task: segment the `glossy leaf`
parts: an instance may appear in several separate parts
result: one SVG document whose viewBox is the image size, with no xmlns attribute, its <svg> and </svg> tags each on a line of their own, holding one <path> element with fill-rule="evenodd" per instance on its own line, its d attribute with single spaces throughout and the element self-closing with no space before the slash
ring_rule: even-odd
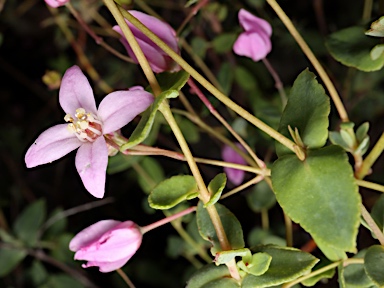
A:
<svg viewBox="0 0 384 288">
<path fill-rule="evenodd" d="M 248 274 L 243 280 L 242 284 L 242 288 L 257 288 L 274 286 L 291 281 L 309 272 L 311 269 L 319 260 L 310 254 L 294 248 L 282 247 L 269 245 L 265 246 L 257 246 L 251 249 L 254 252 L 264 252 L 272 257 L 269 268 L 265 273 L 259 276 L 256 276 Z"/>
<path fill-rule="evenodd" d="M 6 276 L 9 273 L 26 257 L 27 253 L 25 250 L 9 248 L 0 248 L 0 277 Z"/>
<path fill-rule="evenodd" d="M 216 265 L 224 264 L 234 259 L 236 258 L 234 257 L 241 257 L 249 259 L 249 261 L 251 261 L 252 255 L 249 249 L 247 248 L 241 248 L 243 249 L 231 250 L 221 251 L 217 253 L 216 253 L 214 261 Z"/>
<path fill-rule="evenodd" d="M 41 199 L 34 202 L 24 209 L 18 217 L 14 223 L 13 230 L 16 236 L 26 244 L 32 247 L 36 242 L 38 236 L 38 232 L 45 219 L 46 215 L 46 204 L 44 199 Z"/>
<path fill-rule="evenodd" d="M 307 70 L 304 70 L 297 78 L 294 83 L 288 98 L 288 101 L 281 118 L 278 131 L 288 138 L 291 138 L 288 128 L 289 125 L 294 130 L 297 128 L 303 142 L 307 148 L 312 149 L 319 148 L 325 145 L 328 135 L 328 130 L 329 122 L 328 117 L 330 110 L 330 102 L 329 98 L 325 93 L 324 89 L 316 80 L 315 75 Z M 276 151 L 279 157 L 280 157 L 286 154 L 292 154 L 293 152 L 286 147 L 279 143 L 276 143 Z"/>
<path fill-rule="evenodd" d="M 170 73 L 171 72 L 166 72 L 155 75 L 159 83 L 160 87 L 162 91 L 173 90 L 174 90 L 178 91 L 182 89 L 188 80 L 190 76 L 185 70 L 179 70 L 181 71 Z M 169 98 L 171 97 L 166 97 Z"/>
<path fill-rule="evenodd" d="M 155 99 L 150 108 L 145 111 L 139 123 L 136 127 L 132 134 L 129 138 L 128 142 L 121 146 L 120 150 L 123 151 L 133 147 L 139 144 L 145 140 L 149 134 L 153 125 L 155 118 L 157 112 L 161 104 L 165 99 L 170 98 L 176 98 L 179 93 L 177 90 L 168 90 L 163 92 L 158 96 Z"/>
<path fill-rule="evenodd" d="M 205 204 L 204 203 L 204 208 L 205 208 L 214 204 L 220 199 L 222 192 L 226 185 L 227 178 L 225 173 L 221 173 L 217 175 L 211 181 L 208 186 L 208 189 L 210 193 L 211 197 L 209 201 Z"/>
<path fill-rule="evenodd" d="M 205 266 L 194 273 L 190 279 L 188 280 L 186 288 L 200 288 L 204 287 L 205 288 L 209 287 L 214 288 L 214 287 L 219 288 L 225 288 L 240 287 L 236 283 L 234 279 L 231 278 L 228 268 L 224 265 L 216 266 L 212 264 Z M 223 282 L 220 281 L 225 281 Z"/>
<path fill-rule="evenodd" d="M 272 183 L 278 202 L 290 218 L 301 225 L 305 230 L 311 234 L 315 241 L 327 248 L 336 250 L 331 254 L 340 257 L 345 252 L 356 252 L 356 239 L 360 218 L 360 208 L 361 200 L 353 174 L 353 170 L 349 163 L 346 153 L 338 146 L 329 146 L 321 149 L 307 151 L 307 158 L 302 162 L 294 155 L 287 155 L 280 158 L 274 163 L 271 173 Z"/>
<path fill-rule="evenodd" d="M 364 264 L 366 273 L 375 284 L 380 287 L 384 287 L 384 247 L 380 245 L 374 245 L 368 248 L 364 258 Z"/>
<path fill-rule="evenodd" d="M 351 288 L 355 287 L 357 288 L 372 287 L 374 284 L 371 280 L 366 273 L 364 268 L 364 264 L 359 264 L 355 263 L 357 264 L 352 264 L 345 267 L 344 267 L 343 271 L 343 275 L 346 286 Z M 354 259 L 358 258 L 362 259 L 365 255 L 367 250 L 363 250 L 358 253 L 359 254 L 354 255 Z"/>
<path fill-rule="evenodd" d="M 241 225 L 237 218 L 233 215 L 231 211 L 221 204 L 217 203 L 215 205 L 225 231 L 229 242 L 231 246 L 234 250 L 242 248 L 245 246 L 243 237 L 243 233 Z M 211 253 L 214 255 L 218 252 L 222 250 L 215 230 L 208 213 L 206 208 L 203 207 L 202 201 L 199 201 L 196 214 L 198 227 L 200 234 L 202 238 L 212 243 Z"/>
<path fill-rule="evenodd" d="M 356 68 L 366 72 L 373 71 L 381 69 L 384 64 L 384 56 L 382 53 L 377 59 L 373 60 L 371 56 L 371 50 L 378 44 L 380 44 L 380 40 L 372 37 L 366 36 L 362 27 L 351 27 L 332 33 L 326 42 L 326 46 L 332 56 L 338 61 L 347 66 Z"/>
<path fill-rule="evenodd" d="M 198 188 L 195 180 L 193 176 L 185 175 L 178 175 L 165 180 L 155 187 L 150 194 L 148 199 L 150 207 L 157 209 L 168 209 L 173 207 L 181 202 L 185 200 L 189 200 L 197 197 L 198 193 Z"/>
<path fill-rule="evenodd" d="M 264 209 L 268 209 L 272 208 L 275 204 L 276 203 L 276 199 L 275 195 L 271 189 L 265 181 L 262 181 L 254 186 L 254 188 L 248 193 L 246 195 L 247 202 L 249 206 L 254 212 L 259 213 Z"/>
</svg>

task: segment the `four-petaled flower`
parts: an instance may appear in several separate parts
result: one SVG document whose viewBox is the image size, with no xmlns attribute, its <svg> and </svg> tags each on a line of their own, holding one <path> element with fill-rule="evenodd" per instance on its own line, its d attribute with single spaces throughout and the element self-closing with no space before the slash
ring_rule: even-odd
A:
<svg viewBox="0 0 384 288">
<path fill-rule="evenodd" d="M 125 20 L 131 30 L 144 54 L 148 61 L 151 68 L 154 72 L 159 73 L 166 71 L 173 72 L 180 70 L 180 66 L 176 63 L 162 50 L 144 34 L 129 22 Z M 175 31 L 170 25 L 154 17 L 138 11 L 132 10 L 127 11 L 141 22 L 170 47 L 174 52 L 179 53 L 179 49 Z M 139 63 L 129 44 L 124 36 L 120 27 L 117 25 L 112 28 L 121 35 L 120 41 L 126 49 L 129 56 L 137 63 Z"/>
<path fill-rule="evenodd" d="M 100 272 L 110 272 L 120 268 L 133 256 L 140 246 L 142 241 L 142 234 L 139 227 L 133 221 L 127 221 L 123 222 L 114 220 L 102 220 L 86 228 L 77 234 L 71 241 L 69 245 L 70 250 L 76 252 L 74 256 L 75 260 L 82 260 L 89 261 L 81 266 L 84 268 L 98 266 Z"/>
<path fill-rule="evenodd" d="M 85 187 L 92 195 L 98 198 L 104 197 L 106 170 L 108 162 L 108 149 L 103 135 L 111 133 L 124 126 L 140 113 L 147 109 L 152 103 L 154 99 L 153 95 L 143 90 L 138 89 L 123 91 L 116 91 L 109 94 L 103 99 L 97 110 L 92 89 L 87 79 L 78 66 L 73 66 L 66 71 L 63 77 L 59 93 L 59 102 L 66 114 L 64 120 L 70 124 L 60 124 L 52 127 L 41 133 L 28 150 L 25 157 L 26 166 L 29 168 L 48 163 L 58 159 L 79 147 L 75 161 L 75 165 Z"/>
<path fill-rule="evenodd" d="M 246 165 L 246 162 L 243 157 L 236 152 L 233 148 L 227 145 L 225 145 L 222 150 L 222 159 L 227 162 L 238 164 Z M 238 185 L 242 183 L 245 175 L 245 172 L 242 170 L 226 167 L 225 166 L 224 171 L 227 175 L 229 182 L 230 180 L 233 184 Z M 240 143 L 236 143 L 236 146 L 243 151 L 245 151 L 243 147 Z"/>
<path fill-rule="evenodd" d="M 266 56 L 271 50 L 272 46 L 270 38 L 272 34 L 272 28 L 270 24 L 266 21 L 253 15 L 247 11 L 243 9 L 241 9 L 238 14 L 240 24 L 245 31 L 246 32 L 241 33 L 238 38 L 234 44 L 233 50 L 237 55 L 249 57 L 255 61 L 258 61 L 266 57 Z"/>
<path fill-rule="evenodd" d="M 61 7 L 59 6 L 63 6 L 71 0 L 45 0 L 46 4 L 54 8 Z"/>
</svg>

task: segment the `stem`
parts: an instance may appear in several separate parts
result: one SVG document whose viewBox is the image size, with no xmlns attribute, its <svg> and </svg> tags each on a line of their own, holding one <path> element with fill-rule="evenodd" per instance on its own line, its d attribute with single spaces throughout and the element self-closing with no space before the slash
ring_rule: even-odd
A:
<svg viewBox="0 0 384 288">
<path fill-rule="evenodd" d="M 120 27 L 124 35 L 136 57 L 153 91 L 155 96 L 157 96 L 162 92 L 156 78 L 145 56 L 135 38 L 131 30 L 125 21 L 123 16 L 122 11 L 130 15 L 127 11 L 120 7 L 118 8 L 116 4 L 113 0 L 104 0 L 105 4 L 110 11 L 113 16 Z"/>
<path fill-rule="evenodd" d="M 372 217 L 363 204 L 361 204 L 361 213 L 364 219 L 372 230 L 378 240 L 379 240 L 380 244 L 384 246 L 384 236 L 383 231 L 381 231 Z"/>
<path fill-rule="evenodd" d="M 378 183 L 373 183 L 368 181 L 360 180 L 356 180 L 356 182 L 358 185 L 358 186 L 374 190 L 380 192 L 384 193 L 384 185 L 376 184 Z"/>
<path fill-rule="evenodd" d="M 269 220 L 268 209 L 263 208 L 261 211 L 261 215 L 262 225 L 263 230 L 268 230 L 269 228 Z"/>
<path fill-rule="evenodd" d="M 276 13 L 298 44 L 302 50 L 314 67 L 327 88 L 342 121 L 343 122 L 349 122 L 349 119 L 347 113 L 335 87 L 329 77 L 320 63 L 309 47 L 299 33 L 291 21 L 275 0 L 267 0 L 268 3 Z"/>
<path fill-rule="evenodd" d="M 371 16 L 371 13 L 373 5 L 373 0 L 365 0 L 364 3 L 364 5 L 362 17 L 363 22 L 370 20 Z"/>
<path fill-rule="evenodd" d="M 355 173 L 357 179 L 361 179 L 365 177 L 368 174 L 371 167 L 382 153 L 384 149 L 384 133 L 383 133 L 369 154 L 364 160 L 359 170 Z"/>
<path fill-rule="evenodd" d="M 192 9 L 185 19 L 184 20 L 180 26 L 177 30 L 176 34 L 179 35 L 183 29 L 192 18 L 197 14 L 199 10 L 207 4 L 208 4 L 209 0 L 200 0 Z"/>
<path fill-rule="evenodd" d="M 281 99 L 283 110 L 286 105 L 287 101 L 287 97 L 282 83 L 279 76 L 273 67 L 270 63 L 266 58 L 263 58 L 262 60 L 267 69 L 273 78 L 275 82 L 275 87 L 278 91 Z"/>
<path fill-rule="evenodd" d="M 170 222 L 186 215 L 195 211 L 196 211 L 196 206 L 193 206 L 182 211 L 167 217 L 163 219 L 149 225 L 140 228 L 141 231 L 143 235 L 144 234 L 152 230 Z"/>
<path fill-rule="evenodd" d="M 235 103 L 210 83 L 202 76 L 182 58 L 146 27 L 139 21 L 123 9 L 124 8 L 118 7 L 126 19 L 127 19 L 137 28 L 141 31 L 160 48 L 165 52 L 198 82 L 217 98 L 217 99 L 230 108 L 242 117 L 279 142 L 297 154 L 300 159 L 305 159 L 304 151 L 292 141 L 269 126 L 260 120 L 240 106 Z M 104 0 L 109 1 L 111 0 Z"/>
<path fill-rule="evenodd" d="M 119 268 L 119 269 L 116 270 L 116 271 L 119 275 L 130 288 L 135 288 L 135 285 L 133 283 L 125 273 Z"/>
<path fill-rule="evenodd" d="M 255 177 L 249 181 L 239 186 L 228 192 L 220 197 L 220 200 L 224 199 L 237 193 L 249 187 L 249 186 L 254 185 L 258 183 L 264 179 L 264 176 L 260 175 Z"/>
<path fill-rule="evenodd" d="M 289 247 L 293 247 L 293 239 L 292 224 L 292 220 L 288 217 L 286 213 L 284 211 L 284 219 L 286 230 L 286 238 L 287 246 Z"/>
</svg>

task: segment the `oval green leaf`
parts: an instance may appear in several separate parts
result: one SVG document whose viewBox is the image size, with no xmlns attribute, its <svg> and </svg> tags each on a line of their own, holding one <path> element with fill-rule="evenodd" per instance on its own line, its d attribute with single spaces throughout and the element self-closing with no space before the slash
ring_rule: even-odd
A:
<svg viewBox="0 0 384 288">
<path fill-rule="evenodd" d="M 352 170 L 345 152 L 339 146 L 329 146 L 318 150 L 309 150 L 305 160 L 301 161 L 294 155 L 287 155 L 280 158 L 274 163 L 271 173 L 273 187 L 277 200 L 283 209 L 292 220 L 300 224 L 305 230 L 311 234 L 314 240 L 336 250 L 338 255 L 343 251 L 356 252 L 356 238 L 360 221 L 360 208 L 361 200 Z"/>
<path fill-rule="evenodd" d="M 9 273 L 25 258 L 27 254 L 26 251 L 20 249 L 6 248 L 0 248 L 0 277 L 6 276 Z"/>
<path fill-rule="evenodd" d="M 255 276 L 259 276 L 265 273 L 269 268 L 272 258 L 269 254 L 261 252 L 259 252 L 252 255 L 251 260 L 249 263 L 244 263 L 245 260 L 237 262 L 238 267 L 247 273 L 248 273 Z"/>
<path fill-rule="evenodd" d="M 174 90 L 178 91 L 181 90 L 188 80 L 190 75 L 184 70 L 181 70 L 177 72 L 171 72 L 173 73 L 167 72 L 161 73 L 156 75 L 156 77 L 159 83 L 160 87 L 162 91 L 170 90 Z"/>
<path fill-rule="evenodd" d="M 204 204 L 204 208 L 205 208 L 214 204 L 220 199 L 222 192 L 226 185 L 227 178 L 225 173 L 221 173 L 217 175 L 211 181 L 208 186 L 208 189 L 210 193 L 211 197 L 209 201 L 208 202 Z"/>
<path fill-rule="evenodd" d="M 240 287 L 236 283 L 234 279 L 232 279 L 227 267 L 224 265 L 216 266 L 211 264 L 205 266 L 194 273 L 190 279 L 188 280 L 186 288 L 199 288 L 206 287 L 204 288 L 210 287 L 225 288 Z M 223 282 L 220 281 L 225 281 Z"/>
<path fill-rule="evenodd" d="M 364 268 L 364 264 L 360 264 L 356 263 L 357 264 L 352 264 L 345 267 L 344 267 L 343 271 L 343 275 L 345 283 L 347 287 L 356 288 L 372 287 L 374 284 L 371 280 L 367 275 Z M 352 258 L 357 259 L 361 258 L 360 259 L 364 258 L 365 255 L 367 250 L 362 250 Z"/>
<path fill-rule="evenodd" d="M 244 248 L 245 244 L 244 245 L 243 233 L 241 225 L 237 218 L 233 215 L 231 211 L 224 206 L 216 202 L 215 207 L 216 208 L 220 218 L 229 242 L 232 249 L 239 249 Z M 216 255 L 216 253 L 222 250 L 215 230 L 209 215 L 201 200 L 199 202 L 196 214 L 199 232 L 203 239 L 207 240 L 213 244 L 211 251 L 212 255 Z"/>
<path fill-rule="evenodd" d="M 157 209 L 168 209 L 173 207 L 181 202 L 185 200 L 189 200 L 197 197 L 198 193 L 198 188 L 195 180 L 193 176 L 185 175 L 178 175 L 165 180 L 160 183 L 154 188 L 150 194 L 148 199 L 150 207 Z"/>
<path fill-rule="evenodd" d="M 328 137 L 328 130 L 329 122 L 328 117 L 330 110 L 330 102 L 329 98 L 325 93 L 324 88 L 317 82 L 315 75 L 306 69 L 298 76 L 294 83 L 288 98 L 288 101 L 281 118 L 278 131 L 286 137 L 291 138 L 288 127 L 289 125 L 294 131 L 296 127 L 306 148 L 312 149 L 324 146 Z M 286 154 L 292 154 L 292 151 L 278 142 L 276 142 L 276 151 L 279 157 L 280 157 Z"/>
<path fill-rule="evenodd" d="M 364 265 L 366 273 L 375 284 L 380 287 L 384 287 L 384 247 L 380 245 L 374 245 L 368 248 L 364 258 Z"/>
<path fill-rule="evenodd" d="M 254 186 L 254 188 L 247 195 L 246 193 L 246 198 L 248 205 L 254 212 L 259 213 L 264 209 L 268 209 L 272 208 L 275 204 L 276 203 L 276 199 L 275 195 L 269 186 L 265 181 L 262 181 Z"/>
<path fill-rule="evenodd" d="M 360 27 L 350 27 L 331 34 L 326 42 L 326 46 L 332 56 L 338 61 L 347 66 L 356 68 L 366 72 L 373 71 L 381 69 L 384 64 L 384 54 L 381 54 L 377 59 L 373 60 L 371 56 L 371 49 L 380 43 L 380 39 L 367 36 L 365 34 L 364 28 Z"/>
<path fill-rule="evenodd" d="M 256 276 L 249 274 L 243 279 L 242 288 L 257 288 L 274 286 L 291 281 L 309 272 L 311 269 L 319 260 L 310 254 L 294 248 L 282 247 L 269 245 L 265 246 L 257 246 L 251 249 L 254 252 L 264 252 L 272 257 L 268 270 L 263 274 L 259 276 Z"/>
</svg>

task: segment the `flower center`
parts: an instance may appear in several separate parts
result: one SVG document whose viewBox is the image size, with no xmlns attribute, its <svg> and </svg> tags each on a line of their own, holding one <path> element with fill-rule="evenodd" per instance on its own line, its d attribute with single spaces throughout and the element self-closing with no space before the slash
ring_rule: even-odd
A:
<svg viewBox="0 0 384 288">
<path fill-rule="evenodd" d="M 102 135 L 102 122 L 98 120 L 96 116 L 91 113 L 87 113 L 83 107 L 76 109 L 75 117 L 73 117 L 69 114 L 65 114 L 64 120 L 71 123 L 68 126 L 68 130 L 76 135 L 79 140 L 83 142 L 89 141 L 90 142 L 94 142 L 98 137 Z"/>
</svg>

